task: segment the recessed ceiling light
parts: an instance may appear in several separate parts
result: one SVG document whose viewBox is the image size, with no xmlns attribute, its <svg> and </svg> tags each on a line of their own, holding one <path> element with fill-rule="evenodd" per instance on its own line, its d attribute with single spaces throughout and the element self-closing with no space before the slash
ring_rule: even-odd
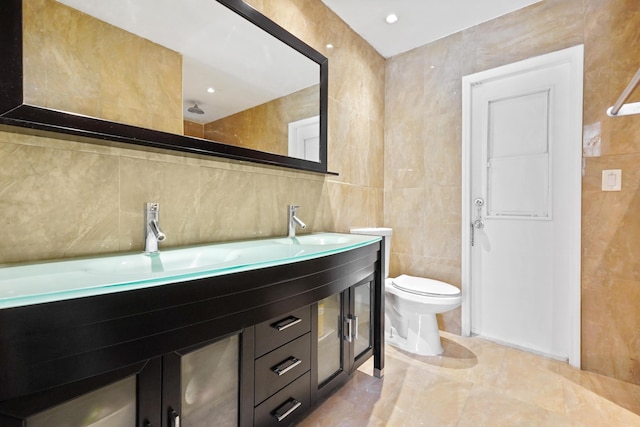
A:
<svg viewBox="0 0 640 427">
<path fill-rule="evenodd" d="M 209 87 L 207 90 L 208 93 L 214 93 L 215 91 L 216 90 L 212 87 Z"/>
<path fill-rule="evenodd" d="M 333 44 L 330 43 L 326 45 L 327 50 L 328 49 L 332 49 L 334 48 Z"/>
<path fill-rule="evenodd" d="M 398 16 L 392 13 L 385 18 L 385 19 L 387 23 L 392 24 L 398 21 Z"/>
</svg>

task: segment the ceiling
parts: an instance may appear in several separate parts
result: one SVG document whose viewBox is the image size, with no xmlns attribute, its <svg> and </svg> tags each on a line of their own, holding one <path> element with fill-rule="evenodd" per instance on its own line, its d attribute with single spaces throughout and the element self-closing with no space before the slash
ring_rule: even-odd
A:
<svg viewBox="0 0 640 427">
<path fill-rule="evenodd" d="M 322 0 L 325 4 L 380 53 L 383 57 L 388 58 L 481 23 L 530 5 L 542 0 Z M 398 16 L 398 21 L 390 25 L 384 20 L 391 12 Z"/>
</svg>

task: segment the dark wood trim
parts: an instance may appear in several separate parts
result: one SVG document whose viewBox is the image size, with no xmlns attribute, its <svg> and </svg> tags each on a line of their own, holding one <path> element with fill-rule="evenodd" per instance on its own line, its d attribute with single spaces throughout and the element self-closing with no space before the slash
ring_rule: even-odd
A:
<svg viewBox="0 0 640 427">
<path fill-rule="evenodd" d="M 375 286 L 374 273 L 359 283 L 354 285 L 350 289 L 350 308 L 351 312 L 355 313 L 355 288 L 362 285 L 370 284 L 370 319 L 369 325 L 372 326 L 377 322 L 374 321 L 375 313 Z M 370 337 L 369 347 L 365 350 L 358 354 L 355 354 L 355 345 L 351 345 L 352 349 L 350 355 L 350 359 L 353 363 L 350 367 L 350 372 L 353 372 L 374 354 L 374 328 L 372 327 L 370 331 L 371 336 Z"/>
<path fill-rule="evenodd" d="M 250 327 L 245 329 L 241 336 L 240 353 L 240 395 L 239 420 L 238 427 L 250 427 L 254 425 L 254 372 L 255 368 L 254 364 L 255 334 L 255 327 Z"/>
<path fill-rule="evenodd" d="M 122 142 L 141 146 L 185 152 L 202 155 L 213 156 L 237 160 L 249 160 L 260 163 L 277 166 L 284 166 L 295 169 L 324 173 L 326 172 L 326 164 L 319 163 L 240 147 L 203 139 L 163 132 L 64 112 L 24 104 L 14 108 L 0 116 L 0 123 L 24 128 L 54 132 L 101 140 Z"/>
<path fill-rule="evenodd" d="M 340 330 L 336 331 L 340 336 L 340 368 L 330 377 L 319 383 L 318 374 L 319 357 L 317 340 L 312 340 L 312 352 L 313 362 L 311 390 L 311 402 L 316 403 L 324 400 L 336 390 L 347 382 L 350 377 L 351 359 L 351 346 L 344 340 L 345 328 L 345 322 L 346 316 L 350 311 L 349 289 L 345 289 L 340 292 L 340 321 L 338 325 Z M 318 327 L 317 306 L 317 302 L 315 305 L 316 316 L 312 317 L 312 324 L 316 331 Z M 357 283 L 353 281 L 352 285 Z"/>
<path fill-rule="evenodd" d="M 310 331 L 312 339 L 311 342 L 311 359 L 312 363 L 310 371 L 310 385 L 311 383 L 310 396 L 311 402 L 316 402 L 318 399 L 318 386 L 317 388 L 318 380 L 318 303 L 311 304 L 311 316 Z"/>
<path fill-rule="evenodd" d="M 157 391 L 162 389 L 162 357 L 156 357 L 148 361 L 145 369 L 138 373 L 137 386 L 137 395 L 138 399 L 137 406 L 137 426 L 146 426 L 148 422 L 153 426 L 161 426 L 162 395 Z"/>
<path fill-rule="evenodd" d="M 22 53 L 23 52 L 22 33 L 22 0 L 3 0 L 0 5 L 0 38 L 0 47 L 2 47 L 2 66 L 0 66 L 0 112 L 9 111 L 22 104 L 23 96 Z"/>
<path fill-rule="evenodd" d="M 182 401 L 181 396 L 182 391 L 181 386 L 181 358 L 178 353 L 172 352 L 162 357 L 162 384 L 161 391 L 162 401 L 160 413 L 161 422 L 160 427 L 170 427 L 169 420 L 169 411 L 173 410 L 181 415 L 181 405 Z"/>
<path fill-rule="evenodd" d="M 374 336 L 373 340 L 374 368 L 374 376 L 381 378 L 384 376 L 385 355 L 385 341 L 384 337 L 385 325 L 385 281 L 387 274 L 385 267 L 385 255 L 386 257 L 385 243 L 388 236 L 382 236 L 379 249 L 379 257 L 376 263 L 376 271 L 373 285 L 375 289 L 374 294 L 374 317 L 378 319 L 373 325 L 374 329 L 373 332 Z"/>
</svg>

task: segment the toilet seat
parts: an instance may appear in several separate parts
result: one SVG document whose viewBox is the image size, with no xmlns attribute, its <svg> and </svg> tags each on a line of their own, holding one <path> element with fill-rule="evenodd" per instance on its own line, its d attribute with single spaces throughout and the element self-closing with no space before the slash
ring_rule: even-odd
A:
<svg viewBox="0 0 640 427">
<path fill-rule="evenodd" d="M 402 291 L 418 295 L 434 297 L 454 297 L 460 295 L 460 291 L 457 287 L 441 281 L 406 275 L 405 274 L 391 280 L 392 286 Z"/>
</svg>

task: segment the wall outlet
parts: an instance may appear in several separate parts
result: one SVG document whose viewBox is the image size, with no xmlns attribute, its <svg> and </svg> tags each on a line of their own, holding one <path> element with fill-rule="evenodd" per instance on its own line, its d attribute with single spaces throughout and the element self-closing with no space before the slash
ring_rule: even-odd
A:
<svg viewBox="0 0 640 427">
<path fill-rule="evenodd" d="M 602 191 L 621 191 L 621 180 L 622 172 L 620 168 L 615 170 L 602 170 Z"/>
</svg>

